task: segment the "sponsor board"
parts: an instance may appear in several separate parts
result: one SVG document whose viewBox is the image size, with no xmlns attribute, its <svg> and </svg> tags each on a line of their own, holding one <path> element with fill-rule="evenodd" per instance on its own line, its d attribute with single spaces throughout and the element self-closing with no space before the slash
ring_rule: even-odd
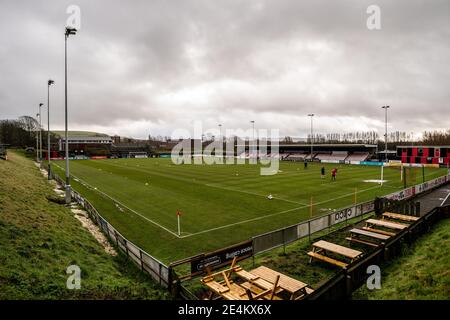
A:
<svg viewBox="0 0 450 320">
<path fill-rule="evenodd" d="M 360 165 L 375 166 L 383 166 L 384 163 L 383 162 L 369 161 L 362 161 L 361 160 Z"/>
<path fill-rule="evenodd" d="M 229 264 L 235 258 L 233 257 L 238 257 L 238 260 L 246 257 L 250 257 L 253 253 L 253 243 L 251 240 L 239 244 L 210 253 L 208 253 L 191 261 L 191 274 L 205 271 L 206 268 L 217 268 Z"/>
<path fill-rule="evenodd" d="M 335 164 L 344 163 L 339 160 L 322 160 L 319 162 L 324 163 L 331 163 Z"/>
</svg>

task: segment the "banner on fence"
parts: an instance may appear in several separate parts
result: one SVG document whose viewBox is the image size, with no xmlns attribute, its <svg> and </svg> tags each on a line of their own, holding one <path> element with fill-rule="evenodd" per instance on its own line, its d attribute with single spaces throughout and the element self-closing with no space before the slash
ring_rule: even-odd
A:
<svg viewBox="0 0 450 320">
<path fill-rule="evenodd" d="M 191 273 L 195 273 L 202 272 L 208 267 L 213 268 L 217 268 L 225 265 L 230 264 L 234 257 L 238 257 L 238 259 L 242 259 L 253 255 L 253 245 L 251 240 L 229 247 L 210 253 L 205 254 L 205 255 L 191 261 Z"/>
</svg>

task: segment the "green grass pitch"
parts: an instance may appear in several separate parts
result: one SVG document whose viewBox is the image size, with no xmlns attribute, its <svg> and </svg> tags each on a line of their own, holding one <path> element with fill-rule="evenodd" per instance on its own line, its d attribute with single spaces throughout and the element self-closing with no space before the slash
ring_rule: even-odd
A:
<svg viewBox="0 0 450 320">
<path fill-rule="evenodd" d="M 380 167 L 337 164 L 323 164 L 326 169 L 326 179 L 320 177 L 321 164 L 310 164 L 307 169 L 303 169 L 303 163 L 281 162 L 279 173 L 269 176 L 260 176 L 260 166 L 248 164 L 240 165 L 174 165 L 170 159 L 153 158 L 143 159 L 70 160 L 71 185 L 94 205 L 100 213 L 126 237 L 146 251 L 166 263 L 240 242 L 259 234 L 297 223 L 326 213 L 331 209 L 338 209 L 359 202 L 371 200 L 376 196 L 391 193 L 403 188 L 399 168 L 385 168 L 384 177 L 387 181 L 382 187 L 376 183 L 363 180 L 380 179 Z M 426 168 L 425 175 L 427 180 L 446 174 L 447 169 Z M 54 172 L 64 177 L 64 161 L 53 161 Z M 177 233 L 177 210 L 181 210 L 181 237 Z M 338 168 L 337 181 L 331 181 L 330 173 L 333 166 Z M 422 183 L 422 171 L 417 170 L 416 183 Z M 270 200 L 266 197 L 270 194 L 274 197 Z"/>
</svg>

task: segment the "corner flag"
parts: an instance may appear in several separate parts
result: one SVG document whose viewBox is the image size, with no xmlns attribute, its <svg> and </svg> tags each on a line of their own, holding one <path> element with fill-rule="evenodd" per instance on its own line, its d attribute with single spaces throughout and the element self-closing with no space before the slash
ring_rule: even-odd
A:
<svg viewBox="0 0 450 320">
<path fill-rule="evenodd" d="M 177 215 L 178 231 L 178 236 L 182 235 L 181 234 L 180 223 L 180 217 L 182 214 L 183 213 L 179 210 L 177 210 L 176 215 Z"/>
</svg>

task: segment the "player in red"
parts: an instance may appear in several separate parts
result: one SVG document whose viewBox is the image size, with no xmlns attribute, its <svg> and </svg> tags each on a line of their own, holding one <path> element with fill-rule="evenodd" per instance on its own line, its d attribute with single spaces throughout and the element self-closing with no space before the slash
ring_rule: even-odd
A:
<svg viewBox="0 0 450 320">
<path fill-rule="evenodd" d="M 336 180 L 337 170 L 336 168 L 333 168 L 331 172 L 332 178 L 331 176 L 332 181 L 335 181 Z"/>
</svg>

